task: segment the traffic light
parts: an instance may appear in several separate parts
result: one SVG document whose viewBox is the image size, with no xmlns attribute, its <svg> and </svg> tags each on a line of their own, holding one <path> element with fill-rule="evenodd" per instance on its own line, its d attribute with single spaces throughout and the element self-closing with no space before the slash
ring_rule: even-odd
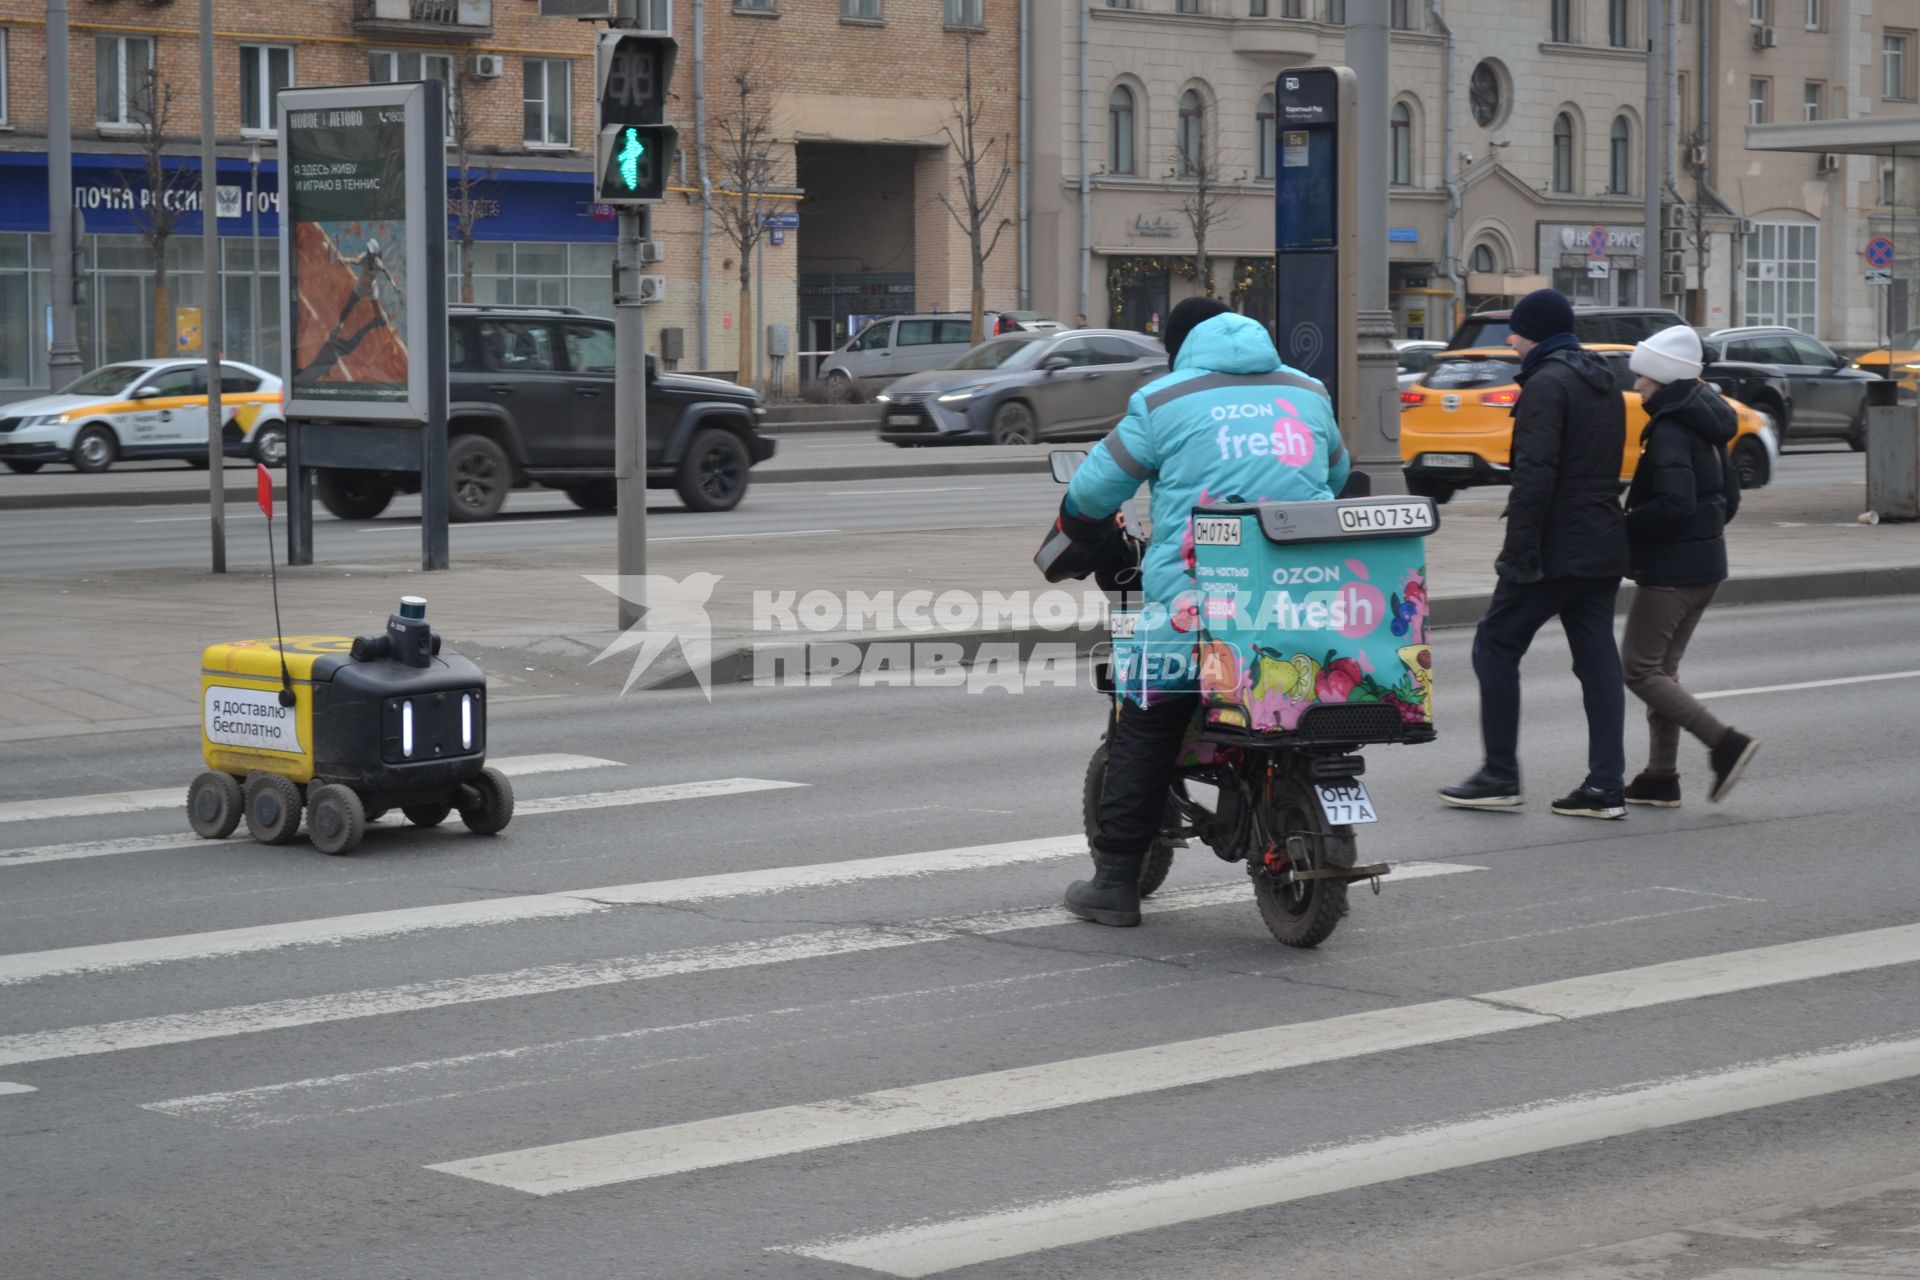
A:
<svg viewBox="0 0 1920 1280">
<path fill-rule="evenodd" d="M 609 205 L 655 203 L 662 199 L 677 144 L 677 132 L 664 121 L 678 45 L 672 38 L 617 29 L 598 32 L 595 57 L 597 134 L 596 200 Z"/>
<path fill-rule="evenodd" d="M 603 126 L 598 139 L 596 200 L 602 204 L 656 203 L 663 199 L 677 144 L 677 130 L 670 125 L 628 125 Z"/>
</svg>

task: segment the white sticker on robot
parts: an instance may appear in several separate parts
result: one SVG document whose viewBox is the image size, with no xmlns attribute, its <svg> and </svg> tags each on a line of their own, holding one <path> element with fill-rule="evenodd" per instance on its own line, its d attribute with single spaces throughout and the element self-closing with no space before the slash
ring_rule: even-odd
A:
<svg viewBox="0 0 1920 1280">
<path fill-rule="evenodd" d="M 280 706 L 278 691 L 265 691 L 210 685 L 204 692 L 204 732 L 208 741 L 218 745 L 261 749 L 298 754 L 304 752 L 298 737 L 296 709 Z"/>
</svg>

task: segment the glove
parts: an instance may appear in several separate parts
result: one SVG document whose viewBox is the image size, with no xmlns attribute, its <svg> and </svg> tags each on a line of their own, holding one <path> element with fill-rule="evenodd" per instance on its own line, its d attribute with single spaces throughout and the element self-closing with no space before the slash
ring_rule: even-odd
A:
<svg viewBox="0 0 1920 1280">
<path fill-rule="evenodd" d="M 1063 499 L 1055 528 L 1077 543 L 1099 542 L 1112 534 L 1113 518 L 1107 517 L 1090 519 L 1071 513 Z"/>
<path fill-rule="evenodd" d="M 1496 560 L 1495 566 L 1496 575 L 1500 581 L 1516 585 L 1528 585 L 1540 582 L 1544 579 L 1544 574 L 1536 562 L 1522 566 L 1503 558 Z"/>
</svg>

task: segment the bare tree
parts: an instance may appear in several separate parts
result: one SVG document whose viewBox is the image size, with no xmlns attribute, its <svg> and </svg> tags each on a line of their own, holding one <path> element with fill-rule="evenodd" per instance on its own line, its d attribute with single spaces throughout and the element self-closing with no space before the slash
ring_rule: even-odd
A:
<svg viewBox="0 0 1920 1280">
<path fill-rule="evenodd" d="M 1012 219 L 1002 217 L 992 228 L 991 240 L 986 232 L 1012 171 L 1006 134 L 989 136 L 982 145 L 980 135 L 984 104 L 975 94 L 971 68 L 973 33 L 964 35 L 964 97 L 954 105 L 951 120 L 942 129 L 960 164 L 958 204 L 943 191 L 938 197 L 968 239 L 971 263 L 971 342 L 976 345 L 984 340 L 984 267 Z"/>
<path fill-rule="evenodd" d="M 739 296 L 737 309 L 739 352 L 737 376 L 742 383 L 758 386 L 758 373 L 755 358 L 754 309 L 751 288 L 753 255 L 766 232 L 766 219 L 779 202 L 769 197 L 776 191 L 774 117 L 776 99 L 750 53 L 748 61 L 731 76 L 735 101 L 714 115 L 713 141 L 709 143 L 710 164 L 719 172 L 721 189 L 714 205 L 721 227 L 737 254 Z"/>
<path fill-rule="evenodd" d="M 1204 296 L 1215 296 L 1214 280 L 1207 249 L 1209 233 L 1229 220 L 1233 207 L 1229 171 L 1238 163 L 1220 147 L 1210 111 L 1200 116 L 1190 135 L 1183 118 L 1173 149 L 1174 165 L 1165 176 L 1184 185 L 1179 208 L 1194 238 L 1194 279 Z M 1246 174 L 1243 167 L 1239 180 L 1245 182 Z"/>
<path fill-rule="evenodd" d="M 165 163 L 166 136 L 171 119 L 173 95 L 170 85 L 149 69 L 127 105 L 130 122 L 140 128 L 140 173 L 145 179 L 145 191 L 137 190 L 124 169 L 117 174 L 121 189 L 128 201 L 133 220 L 152 256 L 153 356 L 162 357 L 175 355 L 174 315 L 169 282 L 167 248 L 198 186 L 198 175 L 180 167 L 169 168 Z M 203 216 L 212 217 L 216 211 L 204 209 Z M 202 330 L 203 343 L 212 338 Z"/>
<path fill-rule="evenodd" d="M 453 193 L 449 199 L 449 215 L 452 219 L 456 243 L 460 246 L 461 268 L 461 302 L 474 303 L 474 265 L 475 223 L 493 214 L 497 207 L 492 200 L 483 196 L 498 173 L 493 166 L 482 166 L 476 175 L 472 162 L 474 132 L 473 113 L 468 109 L 467 92 L 478 79 L 463 67 L 456 72 L 448 86 L 456 170 Z"/>
</svg>

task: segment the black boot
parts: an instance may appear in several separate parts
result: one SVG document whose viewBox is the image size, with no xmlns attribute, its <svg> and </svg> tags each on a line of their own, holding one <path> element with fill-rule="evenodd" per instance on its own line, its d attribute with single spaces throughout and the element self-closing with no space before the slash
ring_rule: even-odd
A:
<svg viewBox="0 0 1920 1280">
<path fill-rule="evenodd" d="M 1094 848 L 1092 855 L 1096 869 L 1093 879 L 1072 882 L 1066 892 L 1064 906 L 1073 914 L 1084 920 L 1116 927 L 1134 927 L 1141 923 L 1139 883 L 1146 855 L 1144 851 L 1129 855 L 1108 853 Z"/>
</svg>

